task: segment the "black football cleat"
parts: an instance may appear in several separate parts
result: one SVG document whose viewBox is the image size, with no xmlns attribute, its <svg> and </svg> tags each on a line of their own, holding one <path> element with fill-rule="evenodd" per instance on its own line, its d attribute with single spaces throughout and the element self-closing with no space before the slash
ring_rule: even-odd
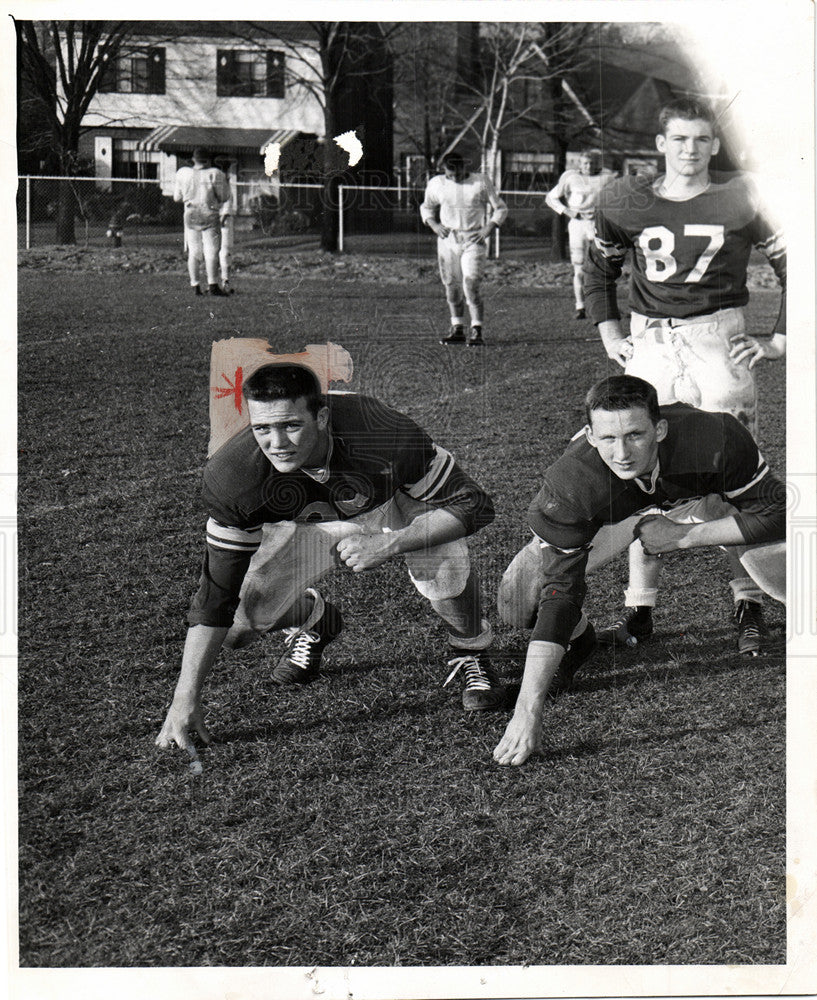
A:
<svg viewBox="0 0 817 1000">
<path fill-rule="evenodd" d="M 597 635 L 597 641 L 600 645 L 631 648 L 648 639 L 653 633 L 652 607 L 644 606 L 629 609 L 611 626 L 600 631 Z"/>
<path fill-rule="evenodd" d="M 448 660 L 447 665 L 453 668 L 442 686 L 446 687 L 461 671 L 464 679 L 462 694 L 462 706 L 465 711 L 485 711 L 504 707 L 505 692 L 486 651 L 454 648 L 452 658 Z"/>
<path fill-rule="evenodd" d="M 597 646 L 596 634 L 593 625 L 588 621 L 587 627 L 583 633 L 569 643 L 564 656 L 549 688 L 549 694 L 555 694 L 560 693 L 570 688 L 577 673 L 584 664 L 593 654 Z"/>
<path fill-rule="evenodd" d="M 218 284 L 210 284 L 208 287 L 209 293 L 211 296 L 224 297 L 228 297 L 229 293 L 221 288 Z"/>
<path fill-rule="evenodd" d="M 577 307 L 575 314 L 575 320 L 583 320 L 587 318 L 585 310 L 583 307 Z"/>
<path fill-rule="evenodd" d="M 737 644 L 739 653 L 749 657 L 754 657 L 760 655 L 761 637 L 764 631 L 762 605 L 754 601 L 742 600 L 736 604 L 733 617 L 738 633 Z"/>
<path fill-rule="evenodd" d="M 202 296 L 203 294 L 202 290 L 200 286 L 201 285 L 195 284 L 197 285 L 192 286 L 193 291 L 195 296 Z"/>
<path fill-rule="evenodd" d="M 342 617 L 338 609 L 324 600 L 316 590 L 311 588 L 305 592 L 314 598 L 313 608 L 306 622 L 299 627 L 292 627 L 284 630 L 287 634 L 285 642 L 287 648 L 278 661 L 272 672 L 272 680 L 278 685 L 309 684 L 319 675 L 322 654 L 327 644 L 338 636 L 343 627 Z"/>
<path fill-rule="evenodd" d="M 466 340 L 463 326 L 459 325 L 455 326 L 452 326 L 447 336 L 440 338 L 440 344 L 448 346 L 449 345 L 464 344 Z"/>
<path fill-rule="evenodd" d="M 472 325 L 467 343 L 469 347 L 480 346 L 484 346 L 485 342 L 483 338 L 481 325 Z"/>
</svg>

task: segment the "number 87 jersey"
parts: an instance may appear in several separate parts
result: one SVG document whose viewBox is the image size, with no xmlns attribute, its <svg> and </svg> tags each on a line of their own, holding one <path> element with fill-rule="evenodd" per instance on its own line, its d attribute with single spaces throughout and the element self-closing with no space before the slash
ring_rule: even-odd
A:
<svg viewBox="0 0 817 1000">
<path fill-rule="evenodd" d="M 745 305 L 749 299 L 746 281 L 748 260 L 753 246 L 765 254 L 784 289 L 787 270 L 783 234 L 773 229 L 761 214 L 757 192 L 745 174 L 711 174 L 709 188 L 688 200 L 676 201 L 658 195 L 657 184 L 644 177 L 627 177 L 611 183 L 602 191 L 595 218 L 595 239 L 585 263 L 585 290 L 588 315 L 593 322 L 620 318 L 615 289 L 628 249 L 633 250 L 630 304 L 632 311 L 654 318 L 685 318 Z"/>
</svg>

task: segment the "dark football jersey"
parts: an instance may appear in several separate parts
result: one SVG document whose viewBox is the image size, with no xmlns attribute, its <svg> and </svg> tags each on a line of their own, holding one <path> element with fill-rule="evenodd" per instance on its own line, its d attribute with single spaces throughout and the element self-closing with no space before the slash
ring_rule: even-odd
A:
<svg viewBox="0 0 817 1000">
<path fill-rule="evenodd" d="M 785 538 L 785 488 L 770 472 L 750 433 L 730 414 L 704 412 L 680 403 L 660 408 L 668 424 L 668 434 L 659 445 L 657 477 L 650 491 L 634 480 L 618 479 L 583 435 L 575 437 L 565 452 L 545 473 L 544 485 L 529 508 L 528 519 L 533 532 L 544 543 L 545 579 L 534 638 L 566 644 L 578 620 L 585 593 L 585 568 L 593 538 L 603 525 L 617 523 L 649 507 L 668 509 L 687 500 L 717 493 L 738 510 L 734 517 L 747 544 L 771 542 Z"/>
<path fill-rule="evenodd" d="M 249 426 L 216 451 L 205 467 L 203 495 L 210 516 L 207 523 L 207 546 L 200 585 L 188 616 L 189 624 L 230 625 L 238 602 L 238 594 L 252 554 L 260 546 L 263 524 L 286 521 L 309 522 L 346 520 L 376 509 L 401 490 L 417 501 L 447 510 L 463 523 L 467 535 L 489 523 L 495 516 L 489 496 L 461 470 L 449 452 L 434 443 L 411 419 L 370 397 L 349 393 L 330 393 L 327 398 L 330 410 L 330 450 L 326 469 L 279 473 L 259 448 Z"/>
<path fill-rule="evenodd" d="M 761 212 L 757 193 L 746 174 L 712 174 L 708 189 L 686 201 L 672 201 L 657 194 L 657 183 L 643 177 L 626 177 L 613 182 L 601 191 L 595 218 L 595 239 L 585 263 L 585 289 L 588 315 L 594 323 L 620 318 L 614 285 L 620 274 L 628 250 L 633 250 L 630 307 L 634 311 L 653 318 L 687 318 L 745 305 L 749 298 L 746 284 L 747 264 L 753 246 L 765 254 L 785 291 L 786 259 L 783 234 L 769 225 Z M 775 331 L 785 333 L 785 315 L 782 308 Z"/>
</svg>

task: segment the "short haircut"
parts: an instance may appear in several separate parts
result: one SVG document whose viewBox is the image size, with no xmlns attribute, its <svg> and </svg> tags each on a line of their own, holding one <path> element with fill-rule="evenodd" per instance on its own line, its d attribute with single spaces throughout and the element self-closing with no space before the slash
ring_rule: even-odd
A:
<svg viewBox="0 0 817 1000">
<path fill-rule="evenodd" d="M 653 424 L 657 423 L 661 418 L 656 389 L 651 384 L 640 378 L 628 375 L 614 375 L 601 380 L 591 387 L 585 398 L 585 408 L 587 424 L 592 426 L 591 416 L 593 411 L 599 410 L 612 411 L 621 411 L 636 408 L 642 408 L 646 410 Z"/>
<path fill-rule="evenodd" d="M 246 400 L 269 402 L 304 398 L 312 415 L 316 416 L 326 402 L 317 377 L 312 370 L 302 365 L 281 363 L 270 363 L 259 368 L 247 379 L 243 386 L 243 394 Z"/>
<path fill-rule="evenodd" d="M 716 116 L 709 105 L 695 98 L 684 97 L 670 101 L 663 105 L 658 115 L 659 132 L 665 135 L 670 121 L 680 119 L 685 121 L 702 120 L 710 124 L 714 130 L 716 126 Z"/>
<path fill-rule="evenodd" d="M 580 156 L 583 157 L 587 157 L 600 160 L 603 158 L 603 154 L 601 150 L 596 148 L 582 150 Z"/>
<path fill-rule="evenodd" d="M 448 168 L 452 169 L 464 166 L 465 162 L 464 158 L 460 152 L 452 151 L 443 156 L 440 161 L 440 165 L 442 169 Z"/>
<path fill-rule="evenodd" d="M 192 152 L 192 159 L 196 162 L 204 163 L 205 162 L 210 162 L 211 158 L 209 151 L 202 147 L 195 147 Z"/>
</svg>

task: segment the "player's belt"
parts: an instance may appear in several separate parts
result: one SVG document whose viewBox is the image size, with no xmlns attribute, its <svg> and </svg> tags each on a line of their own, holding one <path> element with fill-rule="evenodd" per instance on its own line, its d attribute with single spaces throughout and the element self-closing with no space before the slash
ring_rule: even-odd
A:
<svg viewBox="0 0 817 1000">
<path fill-rule="evenodd" d="M 478 228 L 474 228 L 472 229 L 450 229 L 448 234 L 454 236 L 456 242 L 461 243 L 466 241 L 475 234 L 479 233 L 480 229 Z"/>
<path fill-rule="evenodd" d="M 721 320 L 729 314 L 738 311 L 734 308 L 728 308 L 708 314 L 704 314 L 687 317 L 666 317 L 656 318 L 640 316 L 643 321 L 643 329 L 664 329 L 687 325 L 697 325 L 715 323 Z"/>
</svg>

